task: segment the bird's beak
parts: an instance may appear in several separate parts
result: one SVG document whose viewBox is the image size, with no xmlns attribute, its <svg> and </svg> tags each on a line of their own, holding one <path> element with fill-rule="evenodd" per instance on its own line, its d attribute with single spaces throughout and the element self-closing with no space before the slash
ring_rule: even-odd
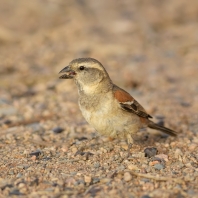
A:
<svg viewBox="0 0 198 198">
<path fill-rule="evenodd" d="M 59 73 L 67 73 L 65 74 L 60 76 L 59 78 L 62 79 L 71 79 L 76 75 L 75 71 L 74 71 L 69 67 L 71 66 L 66 66 L 66 67 L 62 69 Z"/>
</svg>

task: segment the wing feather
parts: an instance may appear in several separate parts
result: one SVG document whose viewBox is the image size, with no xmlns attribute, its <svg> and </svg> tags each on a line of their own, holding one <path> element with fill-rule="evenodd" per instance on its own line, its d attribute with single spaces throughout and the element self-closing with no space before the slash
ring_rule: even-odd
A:
<svg viewBox="0 0 198 198">
<path fill-rule="evenodd" d="M 118 100 L 122 109 L 131 113 L 133 113 L 141 117 L 145 118 L 149 119 L 147 118 L 152 118 L 152 116 L 150 116 L 140 104 L 128 93 L 122 89 L 116 86 L 114 86 L 113 90 L 115 98 Z"/>
</svg>

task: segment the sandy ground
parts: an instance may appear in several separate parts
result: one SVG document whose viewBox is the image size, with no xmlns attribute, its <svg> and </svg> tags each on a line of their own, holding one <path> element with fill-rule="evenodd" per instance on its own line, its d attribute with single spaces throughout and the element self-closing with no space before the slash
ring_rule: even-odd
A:
<svg viewBox="0 0 198 198">
<path fill-rule="evenodd" d="M 0 7 L 0 175 L 0 197 L 30 197 L 34 198 L 61 197 L 126 197 L 133 198 L 138 197 L 145 198 L 154 197 L 169 198 L 198 197 L 198 59 L 198 1 L 173 0 L 159 1 L 155 0 L 147 1 L 140 0 L 128 1 L 104 1 L 78 0 L 74 1 L 54 0 L 14 1 L 10 0 L 4 1 L 0 0 Z M 58 79 L 58 72 L 73 59 L 81 57 L 92 57 L 98 59 L 106 68 L 114 82 L 121 87 L 126 89 L 144 106 L 148 113 L 153 116 L 155 121 L 173 129 L 179 132 L 178 137 L 168 137 L 159 132 L 147 129 L 138 133 L 135 144 L 131 150 L 131 155 L 126 159 L 127 149 L 126 141 L 118 140 L 109 141 L 107 137 L 100 136 L 92 127 L 87 124 L 81 114 L 77 104 L 77 89 L 72 81 Z M 152 157 L 145 157 L 145 148 L 156 148 Z"/>
</svg>

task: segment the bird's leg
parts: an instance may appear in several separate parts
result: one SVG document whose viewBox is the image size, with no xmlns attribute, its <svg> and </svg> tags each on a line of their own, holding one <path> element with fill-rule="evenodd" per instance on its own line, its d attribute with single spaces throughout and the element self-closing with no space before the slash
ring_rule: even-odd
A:
<svg viewBox="0 0 198 198">
<path fill-rule="evenodd" d="M 130 134 L 127 134 L 127 140 L 128 146 L 127 153 L 128 151 L 127 158 L 130 156 L 130 150 L 132 147 L 133 143 L 133 139 Z"/>
</svg>

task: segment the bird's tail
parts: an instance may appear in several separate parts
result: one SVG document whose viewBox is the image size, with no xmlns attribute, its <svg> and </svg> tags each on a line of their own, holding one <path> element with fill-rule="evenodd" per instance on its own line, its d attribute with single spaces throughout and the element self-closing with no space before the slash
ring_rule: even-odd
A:
<svg viewBox="0 0 198 198">
<path fill-rule="evenodd" d="M 163 126 L 161 126 L 151 121 L 148 123 L 148 127 L 156 130 L 159 130 L 169 135 L 173 136 L 177 136 L 178 133 L 175 131 L 170 129 Z"/>
</svg>

